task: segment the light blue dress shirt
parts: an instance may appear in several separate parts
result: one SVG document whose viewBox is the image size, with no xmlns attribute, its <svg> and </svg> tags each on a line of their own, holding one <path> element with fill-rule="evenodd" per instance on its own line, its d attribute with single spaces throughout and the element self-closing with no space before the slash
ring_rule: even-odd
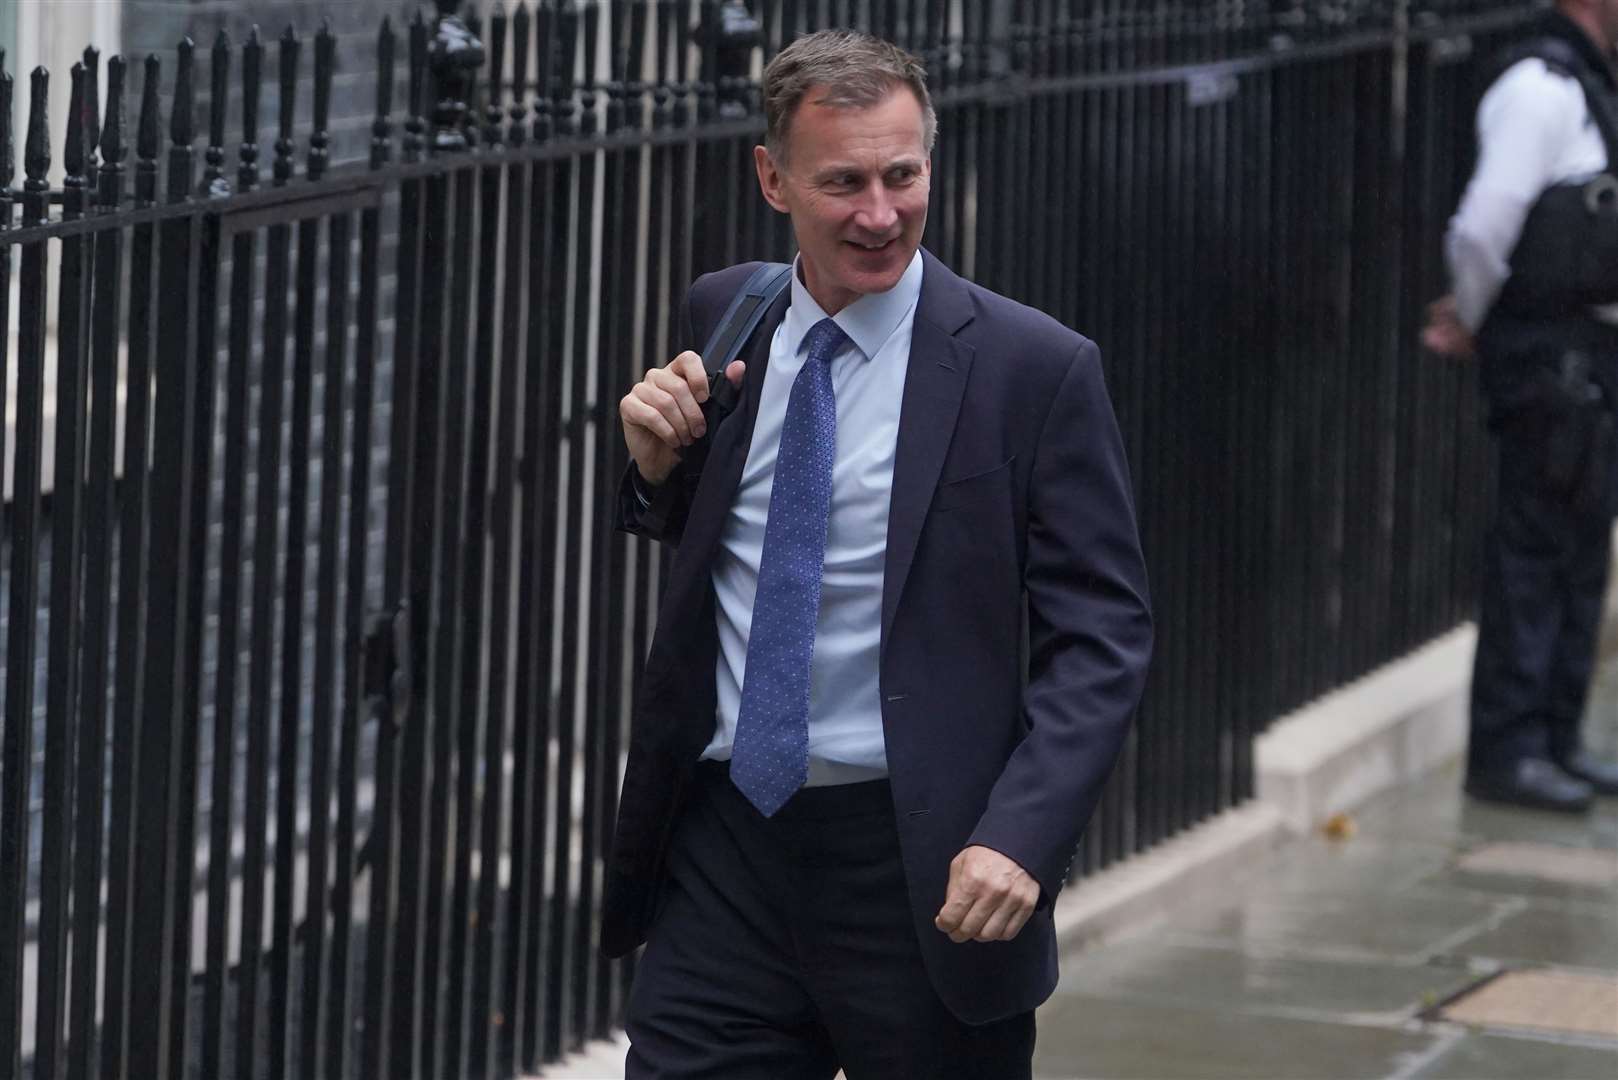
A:
<svg viewBox="0 0 1618 1080">
<path fill-rule="evenodd" d="M 821 598 L 811 672 L 809 718 L 809 786 L 854 782 L 887 775 L 879 689 L 881 602 L 894 457 L 915 314 L 924 267 L 919 251 L 892 291 L 860 297 L 833 317 L 851 341 L 830 363 L 837 408 L 837 439 Z M 778 447 L 791 386 L 806 358 L 803 339 L 825 315 L 801 281 L 795 263 L 789 309 L 774 334 L 746 464 L 725 523 L 713 572 L 718 636 L 716 731 L 702 757 L 725 761 L 731 756 Z"/>
</svg>

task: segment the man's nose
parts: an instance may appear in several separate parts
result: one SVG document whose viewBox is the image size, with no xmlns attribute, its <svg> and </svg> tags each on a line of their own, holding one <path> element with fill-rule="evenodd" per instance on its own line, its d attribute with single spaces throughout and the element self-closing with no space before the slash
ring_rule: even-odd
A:
<svg viewBox="0 0 1618 1080">
<path fill-rule="evenodd" d="M 898 217 L 897 210 L 891 197 L 885 186 L 879 180 L 868 187 L 856 217 L 856 222 L 860 227 L 876 233 L 886 233 L 893 227 Z"/>
</svg>

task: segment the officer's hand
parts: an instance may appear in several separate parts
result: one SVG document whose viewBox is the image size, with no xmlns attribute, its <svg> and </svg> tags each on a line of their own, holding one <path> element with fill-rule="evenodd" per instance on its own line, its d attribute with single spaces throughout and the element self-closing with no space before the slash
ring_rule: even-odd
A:
<svg viewBox="0 0 1618 1080">
<path fill-rule="evenodd" d="M 1469 359 L 1474 355 L 1475 345 L 1472 334 L 1460 319 L 1453 296 L 1447 295 L 1429 305 L 1427 311 L 1427 322 L 1421 333 L 1421 344 L 1436 354 L 1457 359 Z"/>
<path fill-rule="evenodd" d="M 952 860 L 945 902 L 935 919 L 935 926 L 957 944 L 973 940 L 984 942 L 1013 940 L 1034 910 L 1041 892 L 1038 882 L 1012 859 L 990 848 L 974 845 L 966 848 Z"/>
<path fill-rule="evenodd" d="M 650 369 L 620 402 L 620 416 L 628 449 L 643 479 L 653 485 L 663 483 L 679 459 L 679 452 L 707 433 L 700 405 L 708 399 L 708 378 L 701 358 L 694 351 L 681 352 L 667 367 Z M 734 386 L 739 386 L 745 372 L 745 363 L 734 360 L 724 372 Z"/>
</svg>

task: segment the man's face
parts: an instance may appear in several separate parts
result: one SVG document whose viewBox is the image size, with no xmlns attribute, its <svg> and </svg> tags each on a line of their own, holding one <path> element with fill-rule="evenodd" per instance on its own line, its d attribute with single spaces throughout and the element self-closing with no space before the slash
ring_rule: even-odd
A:
<svg viewBox="0 0 1618 1080">
<path fill-rule="evenodd" d="M 805 285 L 829 315 L 861 296 L 893 289 L 916 253 L 924 229 L 930 188 L 930 162 L 924 148 L 922 108 L 910 88 L 900 85 L 882 103 L 866 109 L 819 105 L 819 88 L 811 89 L 790 121 L 786 166 L 775 164 L 763 146 L 754 151 L 763 196 L 776 210 L 790 214 L 799 247 Z"/>
</svg>

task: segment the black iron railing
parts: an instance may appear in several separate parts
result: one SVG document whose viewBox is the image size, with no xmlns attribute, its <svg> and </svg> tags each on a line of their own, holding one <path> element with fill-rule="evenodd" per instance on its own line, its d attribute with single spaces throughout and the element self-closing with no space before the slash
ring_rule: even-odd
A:
<svg viewBox="0 0 1618 1080">
<path fill-rule="evenodd" d="M 1130 454 L 1161 632 L 1151 690 L 1075 871 L 1086 874 L 1250 796 L 1252 737 L 1273 717 L 1444 630 L 1470 611 L 1486 455 L 1468 370 L 1417 356 L 1412 343 L 1421 305 L 1442 289 L 1437 243 L 1467 156 L 1471 59 L 1528 14 L 1517 4 L 1118 2 L 550 0 L 463 23 L 451 1 L 376 40 L 376 112 L 368 161 L 328 162 L 335 42 L 330 33 L 211 43 L 204 132 L 194 102 L 203 66 L 188 40 L 171 60 L 86 57 L 71 76 L 64 185 L 49 188 L 48 74 L 31 74 L 23 137 L 10 130 L 12 75 L 0 76 L 0 387 L 15 405 L 3 532 L 4 726 L 0 733 L 0 1077 L 514 1076 L 614 1027 L 634 965 L 602 961 L 592 949 L 602 861 L 610 837 L 626 720 L 664 566 L 659 551 L 609 531 L 606 512 L 624 462 L 614 403 L 646 366 L 667 360 L 686 283 L 732 261 L 790 255 L 790 230 L 755 194 L 756 63 L 806 29 L 858 21 L 926 57 L 941 114 L 926 244 L 965 275 L 1049 311 L 1100 342 Z M 260 87 L 275 88 L 273 140 L 261 136 Z M 124 116 L 143 68 L 133 140 Z"/>
</svg>

